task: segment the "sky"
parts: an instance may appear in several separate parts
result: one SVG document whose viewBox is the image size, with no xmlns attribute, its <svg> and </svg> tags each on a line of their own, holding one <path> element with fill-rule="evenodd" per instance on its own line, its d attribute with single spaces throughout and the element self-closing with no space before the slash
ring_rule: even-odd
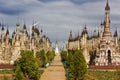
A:
<svg viewBox="0 0 120 80">
<path fill-rule="evenodd" d="M 30 30 L 30 25 L 32 25 L 33 21 L 33 20 L 40 24 L 38 24 L 38 28 L 43 30 L 43 33 L 47 35 L 53 43 L 57 40 L 61 46 L 63 42 L 68 40 L 69 36 L 69 32 L 72 30 L 74 36 L 75 36 L 79 33 L 81 33 L 85 25 L 87 26 L 88 31 L 90 35 L 93 34 L 92 30 L 98 30 L 98 26 L 99 28 L 102 20 L 103 22 L 105 17 L 105 12 L 104 7 L 105 9 L 106 0 L 0 0 L 0 22 L 3 23 L 8 26 L 8 27 L 10 31 L 10 36 L 15 29 L 17 20 L 19 19 L 21 26 L 22 27 L 24 23 L 27 25 L 27 29 Z M 120 31 L 119 27 L 120 23 L 120 4 L 119 6 L 120 0 L 109 0 L 109 2 L 111 9 L 110 15 L 111 21 L 111 30 L 113 34 L 116 28 L 116 26 L 119 33 Z"/>
</svg>

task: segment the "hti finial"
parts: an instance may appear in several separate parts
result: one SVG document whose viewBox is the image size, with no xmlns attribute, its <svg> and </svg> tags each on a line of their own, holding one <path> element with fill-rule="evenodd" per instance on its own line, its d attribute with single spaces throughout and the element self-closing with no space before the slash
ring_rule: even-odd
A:
<svg viewBox="0 0 120 80">
<path fill-rule="evenodd" d="M 107 0 L 105 10 L 110 10 L 110 8 L 108 0 Z"/>
</svg>

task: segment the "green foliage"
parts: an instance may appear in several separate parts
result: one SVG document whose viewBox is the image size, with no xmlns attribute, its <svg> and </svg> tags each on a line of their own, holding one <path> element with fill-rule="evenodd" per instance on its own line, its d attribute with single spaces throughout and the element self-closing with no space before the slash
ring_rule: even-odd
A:
<svg viewBox="0 0 120 80">
<path fill-rule="evenodd" d="M 5 76 L 4 76 L 3 80 L 9 80 L 9 78 Z"/>
<path fill-rule="evenodd" d="M 115 78 L 120 79 L 120 69 L 118 68 L 117 67 L 116 72 L 117 77 Z"/>
<path fill-rule="evenodd" d="M 16 63 L 15 70 L 15 79 L 18 80 L 22 80 L 24 77 L 24 75 L 19 64 L 16 62 L 15 65 Z"/>
<path fill-rule="evenodd" d="M 67 51 L 62 51 L 61 53 L 61 57 L 62 61 L 67 61 L 67 53 L 68 55 Z"/>
<path fill-rule="evenodd" d="M 53 51 L 48 51 L 46 54 L 49 64 L 53 59 L 54 57 L 55 56 Z"/>
<path fill-rule="evenodd" d="M 74 64 L 73 60 L 74 62 L 73 55 L 71 54 L 69 54 L 67 58 L 67 64 L 65 65 L 66 73 L 67 80 L 72 80 L 74 76 L 73 77 L 73 72 L 72 72 L 74 69 Z"/>
<path fill-rule="evenodd" d="M 13 74 L 13 71 L 11 70 L 0 70 L 0 74 Z"/>
<path fill-rule="evenodd" d="M 23 80 L 23 76 L 28 79 L 39 80 L 40 75 L 39 66 L 36 60 L 33 55 L 33 52 L 29 51 L 22 51 L 21 54 L 21 58 L 19 58 L 16 62 L 15 60 L 14 68 L 15 76 L 16 80 Z"/>
<path fill-rule="evenodd" d="M 50 62 L 54 59 L 55 53 L 52 51 L 48 51 L 47 54 L 44 50 L 40 50 L 42 51 L 36 53 L 37 62 L 39 63 L 40 67 L 46 67 L 44 66 L 48 63 L 52 63 Z"/>
<path fill-rule="evenodd" d="M 67 57 L 67 64 L 65 66 L 66 72 L 67 80 L 83 80 L 87 71 L 87 65 L 82 52 L 79 50 L 77 50 L 72 53 L 74 54 L 69 54 Z"/>
<path fill-rule="evenodd" d="M 78 50 L 76 50 L 73 57 L 74 61 L 74 65 L 73 63 L 74 67 L 74 68 L 73 72 L 75 77 L 75 80 L 83 80 L 86 72 L 87 72 L 87 65 L 84 57 L 82 52 Z"/>
<path fill-rule="evenodd" d="M 117 74 L 117 71 L 102 71 L 92 70 L 88 70 L 88 71 L 85 77 L 85 80 L 119 80 L 120 79 L 119 75 L 120 77 L 120 75 Z"/>
<path fill-rule="evenodd" d="M 46 62 L 47 64 L 47 59 L 46 54 L 44 50 L 40 50 L 42 51 L 36 53 L 36 57 L 38 62 L 40 66 L 41 67 L 45 67 Z"/>
</svg>

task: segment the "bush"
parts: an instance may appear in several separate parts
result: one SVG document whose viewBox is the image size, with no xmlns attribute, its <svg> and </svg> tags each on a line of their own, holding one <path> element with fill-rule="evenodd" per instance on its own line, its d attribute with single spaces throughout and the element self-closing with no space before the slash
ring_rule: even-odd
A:
<svg viewBox="0 0 120 80">
<path fill-rule="evenodd" d="M 66 71 L 67 80 L 83 80 L 87 71 L 87 65 L 82 52 L 79 50 L 77 50 L 72 53 L 74 54 L 69 54 L 67 58 L 67 63 L 65 67 Z"/>
<path fill-rule="evenodd" d="M 50 62 L 54 59 L 55 53 L 52 51 L 48 51 L 46 54 L 44 50 L 42 50 L 36 53 L 36 55 L 37 61 L 41 68 L 42 67 L 46 67 L 47 62 L 48 63 L 52 63 Z"/>
<path fill-rule="evenodd" d="M 68 55 L 67 51 L 63 51 L 62 50 L 61 55 L 62 62 L 67 61 L 67 53 Z"/>
<path fill-rule="evenodd" d="M 74 71 L 75 80 L 83 80 L 87 71 L 87 65 L 84 57 L 82 52 L 80 50 L 76 50 L 74 56 L 73 55 L 74 65 L 74 69 L 73 73 Z"/>
<path fill-rule="evenodd" d="M 45 66 L 48 61 L 46 54 L 44 50 L 40 50 L 42 51 L 36 53 L 36 57 L 39 65 L 41 67 L 45 67 Z"/>
<path fill-rule="evenodd" d="M 48 51 L 46 54 L 49 64 L 54 58 L 54 52 L 52 51 Z"/>
<path fill-rule="evenodd" d="M 15 79 L 18 80 L 23 80 L 23 78 L 25 78 L 29 80 L 29 79 L 38 80 L 39 80 L 40 74 L 39 67 L 37 62 L 33 55 L 33 52 L 29 51 L 22 51 L 21 54 L 21 58 L 19 58 L 19 59 L 15 61 L 14 66 Z"/>
</svg>

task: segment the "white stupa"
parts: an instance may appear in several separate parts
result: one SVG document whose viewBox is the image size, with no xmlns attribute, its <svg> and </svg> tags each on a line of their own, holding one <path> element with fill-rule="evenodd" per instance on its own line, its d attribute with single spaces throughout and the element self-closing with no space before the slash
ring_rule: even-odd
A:
<svg viewBox="0 0 120 80">
<path fill-rule="evenodd" d="M 58 46 L 58 42 L 56 40 L 55 47 L 55 55 L 60 55 L 59 52 Z"/>
</svg>

